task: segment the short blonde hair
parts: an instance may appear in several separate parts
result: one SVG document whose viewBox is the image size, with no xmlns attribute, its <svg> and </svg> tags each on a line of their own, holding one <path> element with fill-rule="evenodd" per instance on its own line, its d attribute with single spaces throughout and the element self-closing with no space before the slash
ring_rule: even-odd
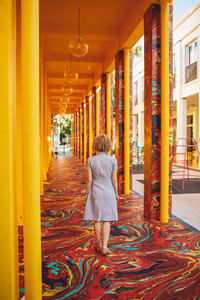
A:
<svg viewBox="0 0 200 300">
<path fill-rule="evenodd" d="M 107 135 L 103 134 L 102 135 L 96 136 L 93 141 L 93 151 L 102 152 L 109 152 L 111 149 L 112 143 L 110 139 Z"/>
</svg>

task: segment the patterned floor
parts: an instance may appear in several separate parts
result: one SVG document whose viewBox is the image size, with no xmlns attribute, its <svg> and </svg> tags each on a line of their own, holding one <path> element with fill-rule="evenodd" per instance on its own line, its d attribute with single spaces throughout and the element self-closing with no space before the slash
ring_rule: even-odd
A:
<svg viewBox="0 0 200 300">
<path fill-rule="evenodd" d="M 68 157 L 59 157 L 52 161 L 47 183 L 45 185 L 45 193 L 41 200 L 42 214 L 42 254 L 43 276 L 43 299 L 131 299 L 142 299 L 146 300 L 153 299 L 188 299 L 200 299 L 200 237 L 191 232 L 178 222 L 172 221 L 167 225 L 161 225 L 156 222 L 148 222 L 143 219 L 143 202 L 137 195 L 123 196 L 119 202 L 119 221 L 112 225 L 111 236 L 109 242 L 109 246 L 113 254 L 107 257 L 95 253 L 95 243 L 93 230 L 90 224 L 86 224 L 83 220 L 86 179 L 86 169 L 78 160 Z M 22 296 L 24 291 L 23 274 L 23 239 L 22 230 L 20 230 L 20 290 Z"/>
</svg>

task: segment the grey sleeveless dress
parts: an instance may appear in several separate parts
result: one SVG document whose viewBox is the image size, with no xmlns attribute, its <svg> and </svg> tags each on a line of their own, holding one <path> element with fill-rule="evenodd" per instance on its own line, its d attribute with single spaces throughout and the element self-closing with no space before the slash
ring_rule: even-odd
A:
<svg viewBox="0 0 200 300">
<path fill-rule="evenodd" d="M 92 183 L 87 197 L 84 218 L 84 220 L 101 221 L 118 221 L 117 201 L 115 191 L 112 182 L 112 172 L 117 169 L 117 162 L 116 158 L 108 155 L 104 152 L 99 152 L 98 154 L 89 158 L 87 164 L 87 169 L 91 169 L 92 173 Z"/>
</svg>

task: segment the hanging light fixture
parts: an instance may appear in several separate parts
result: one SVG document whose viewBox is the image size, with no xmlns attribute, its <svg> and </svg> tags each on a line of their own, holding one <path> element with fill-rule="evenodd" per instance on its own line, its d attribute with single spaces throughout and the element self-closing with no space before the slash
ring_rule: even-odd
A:
<svg viewBox="0 0 200 300">
<path fill-rule="evenodd" d="M 64 96 L 68 96 L 72 94 L 73 92 L 73 88 L 67 84 L 65 84 L 62 90 L 64 95 Z"/>
<path fill-rule="evenodd" d="M 71 59 L 71 54 L 70 56 L 70 65 L 69 69 L 64 72 L 64 77 L 65 81 L 67 84 L 71 84 L 75 82 L 78 78 L 78 73 L 74 72 L 73 73 Z"/>
<path fill-rule="evenodd" d="M 63 96 L 61 99 L 61 103 L 64 104 L 70 103 L 69 102 L 70 98 L 67 96 Z"/>
<path fill-rule="evenodd" d="M 76 57 L 81 57 L 85 56 L 88 52 L 88 47 L 89 49 L 87 42 L 85 38 L 80 35 L 80 8 L 78 8 L 78 35 L 75 36 L 70 39 L 69 42 L 68 47 L 71 54 Z"/>
</svg>

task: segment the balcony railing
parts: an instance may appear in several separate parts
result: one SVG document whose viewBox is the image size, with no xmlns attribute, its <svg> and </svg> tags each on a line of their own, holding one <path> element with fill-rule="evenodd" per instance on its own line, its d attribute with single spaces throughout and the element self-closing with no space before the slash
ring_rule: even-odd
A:
<svg viewBox="0 0 200 300">
<path fill-rule="evenodd" d="M 185 83 L 189 82 L 196 79 L 197 77 L 197 62 L 195 62 L 185 67 Z"/>
</svg>

